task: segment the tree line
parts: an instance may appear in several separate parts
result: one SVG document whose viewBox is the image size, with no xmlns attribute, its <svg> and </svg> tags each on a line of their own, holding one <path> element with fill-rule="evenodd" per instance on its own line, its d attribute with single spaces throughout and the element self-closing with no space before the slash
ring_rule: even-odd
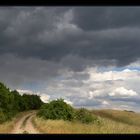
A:
<svg viewBox="0 0 140 140">
<path fill-rule="evenodd" d="M 10 90 L 10 89 L 6 87 L 3 83 L 0 82 L 0 123 L 4 122 L 10 119 L 18 113 L 18 112 L 30 110 L 39 109 L 43 103 L 40 98 L 40 96 L 36 95 L 32 95 L 26 94 L 20 95 L 18 91 L 15 90 L 11 91 Z"/>
</svg>

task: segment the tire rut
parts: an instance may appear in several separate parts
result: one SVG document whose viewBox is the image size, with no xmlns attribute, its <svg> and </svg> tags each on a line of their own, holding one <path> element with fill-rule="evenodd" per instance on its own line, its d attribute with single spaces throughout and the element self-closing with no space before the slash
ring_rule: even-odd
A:
<svg viewBox="0 0 140 140">
<path fill-rule="evenodd" d="M 34 113 L 29 113 L 25 115 L 16 123 L 14 128 L 12 132 L 10 133 L 17 134 L 37 134 L 40 132 L 33 126 L 32 122 L 33 116 L 36 114 Z"/>
</svg>

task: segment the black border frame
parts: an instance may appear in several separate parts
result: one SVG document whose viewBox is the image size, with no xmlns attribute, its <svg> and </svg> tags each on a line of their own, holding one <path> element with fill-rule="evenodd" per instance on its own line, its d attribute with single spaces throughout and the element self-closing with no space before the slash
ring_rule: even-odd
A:
<svg viewBox="0 0 140 140">
<path fill-rule="evenodd" d="M 140 1 L 136 0 L 0 0 L 0 6 L 136 6 L 140 5 Z"/>
<path fill-rule="evenodd" d="M 110 140 L 114 140 L 114 139 L 118 140 L 119 139 L 123 139 L 123 140 L 127 138 L 127 139 L 131 138 L 129 139 L 140 139 L 140 135 L 138 134 L 0 134 L 0 139 L 3 140 L 3 139 L 6 140 L 14 140 L 18 139 L 22 140 L 21 139 L 25 140 L 26 139 L 30 139 L 35 140 L 33 139 L 44 140 L 53 140 L 51 139 L 60 140 L 78 140 L 85 139 L 83 140 L 96 139 L 94 140 L 99 139 L 103 140 L 105 139 Z"/>
</svg>

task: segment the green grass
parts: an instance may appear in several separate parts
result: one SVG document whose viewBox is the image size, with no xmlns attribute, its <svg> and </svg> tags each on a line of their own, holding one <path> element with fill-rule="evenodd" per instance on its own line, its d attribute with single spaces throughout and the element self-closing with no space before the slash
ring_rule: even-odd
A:
<svg viewBox="0 0 140 140">
<path fill-rule="evenodd" d="M 59 120 L 45 120 L 41 118 L 37 117 L 34 118 L 34 123 L 37 128 L 43 133 L 62 134 L 73 134 L 71 133 L 78 134 L 83 134 L 81 133 L 88 134 L 131 134 L 140 134 L 140 114 L 136 113 L 123 111 L 111 110 L 95 110 L 91 112 L 96 115 L 97 115 L 101 123 L 99 124 L 97 123 L 85 124 L 75 121 L 74 122 Z"/>
</svg>

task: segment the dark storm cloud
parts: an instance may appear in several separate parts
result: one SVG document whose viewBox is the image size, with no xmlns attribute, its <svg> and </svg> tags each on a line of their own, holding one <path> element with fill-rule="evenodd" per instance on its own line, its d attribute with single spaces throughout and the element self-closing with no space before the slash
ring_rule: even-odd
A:
<svg viewBox="0 0 140 140">
<path fill-rule="evenodd" d="M 139 104 L 140 100 L 140 97 L 134 97 L 120 98 L 116 98 L 110 97 L 110 100 L 115 101 L 129 102 L 130 102 L 134 103 Z"/>
<path fill-rule="evenodd" d="M 12 87 L 20 88 L 18 87 L 22 88 L 23 85 L 27 85 L 33 83 L 36 85 L 36 84 L 40 84 L 40 82 L 42 83 L 48 80 L 59 75 L 59 70 L 63 68 L 62 67 L 61 64 L 53 63 L 55 62 L 45 61 L 33 58 L 26 58 L 22 59 L 10 54 L 5 54 L 7 55 L 1 55 L 0 58 L 0 81 L 5 83 L 10 86 L 8 87 L 14 88 Z"/>
<path fill-rule="evenodd" d="M 140 17 L 139 12 L 140 14 L 140 8 L 138 7 L 93 7 L 95 8 L 91 7 L 84 8 L 86 7 L 81 7 L 79 8 L 75 8 L 74 11 L 74 17 L 75 17 L 73 21 L 75 23 L 80 27 L 85 30 L 100 30 L 113 28 L 128 27 L 133 27 L 140 26 Z"/>
<path fill-rule="evenodd" d="M 139 59 L 139 55 L 140 49 L 139 45 L 140 27 L 139 29 L 140 21 L 139 15 L 140 13 L 140 8 L 138 7 L 133 8 L 125 7 L 87 7 L 83 8 L 75 7 L 37 7 L 39 8 L 31 7 L 20 7 L 6 8 L 2 7 L 4 8 L 0 8 L 0 54 L 10 53 L 23 58 L 35 58 L 49 61 L 53 61 L 61 64 L 75 71 L 82 71 L 84 68 L 93 66 L 94 64 L 99 65 L 116 65 L 121 66 L 126 65 Z"/>
</svg>

